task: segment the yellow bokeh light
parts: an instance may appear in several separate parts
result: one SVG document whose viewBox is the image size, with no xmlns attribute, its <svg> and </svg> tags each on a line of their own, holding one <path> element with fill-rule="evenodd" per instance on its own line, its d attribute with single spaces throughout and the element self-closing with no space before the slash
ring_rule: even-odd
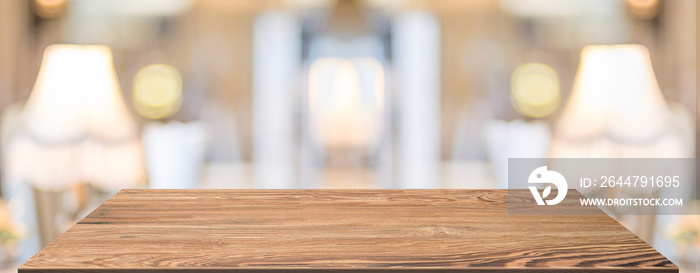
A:
<svg viewBox="0 0 700 273">
<path fill-rule="evenodd" d="M 50 19 L 56 18 L 64 12 L 67 6 L 67 0 L 35 0 L 34 2 L 36 14 L 40 17 Z"/>
<path fill-rule="evenodd" d="M 545 117 L 553 113 L 559 106 L 561 96 L 560 89 L 560 80 L 558 75 L 554 69 L 546 64 L 538 63 L 527 63 L 521 65 L 516 68 L 511 77 L 511 101 L 516 111 L 524 116 L 538 118 Z"/>
<path fill-rule="evenodd" d="M 180 74 L 174 67 L 163 64 L 152 64 L 144 67 L 138 71 L 134 79 L 132 101 L 137 112 L 144 117 L 152 119 L 159 119 L 169 117 L 176 113 L 180 106 L 182 101 L 182 80 Z"/>
<path fill-rule="evenodd" d="M 657 15 L 659 3 L 658 0 L 626 0 L 627 4 L 631 13 L 637 17 L 641 19 L 652 19 Z"/>
</svg>

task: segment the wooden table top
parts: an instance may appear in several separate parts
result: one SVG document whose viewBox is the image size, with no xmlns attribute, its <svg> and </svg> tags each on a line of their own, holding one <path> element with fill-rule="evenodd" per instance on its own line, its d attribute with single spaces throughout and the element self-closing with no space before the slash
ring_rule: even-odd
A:
<svg viewBox="0 0 700 273">
<path fill-rule="evenodd" d="M 497 271 L 530 272 L 678 272 L 677 267 L 651 247 L 607 215 L 507 215 L 507 190 L 122 190 L 21 266 L 18 272 L 164 272 L 169 270 L 220 272 L 343 272 L 353 271 L 374 272 L 493 272 Z"/>
</svg>

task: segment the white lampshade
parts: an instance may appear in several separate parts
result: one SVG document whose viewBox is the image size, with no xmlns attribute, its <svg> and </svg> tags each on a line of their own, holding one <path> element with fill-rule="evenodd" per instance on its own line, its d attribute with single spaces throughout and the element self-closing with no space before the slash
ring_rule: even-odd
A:
<svg viewBox="0 0 700 273">
<path fill-rule="evenodd" d="M 642 45 L 622 44 L 624 45 L 590 45 L 583 49 L 578 70 L 568 102 L 560 118 L 556 124 L 556 133 L 551 156 L 558 157 L 597 156 L 606 157 L 624 156 L 624 154 L 611 152 L 622 145 L 627 145 L 634 148 L 647 149 L 653 147 L 666 151 L 677 151 L 679 148 L 674 139 L 669 137 L 675 130 L 672 123 L 673 115 L 662 94 L 654 73 L 647 48 Z M 590 152 L 596 149 L 600 152 Z M 675 155 L 666 153 L 669 157 Z M 660 145 L 667 147 L 662 149 Z"/>
<path fill-rule="evenodd" d="M 309 125 L 312 137 L 314 141 L 328 148 L 343 148 L 362 149 L 373 148 L 378 142 L 383 130 L 384 90 L 384 77 L 382 65 L 377 60 L 370 58 L 357 58 L 353 59 L 335 58 L 320 58 L 311 65 L 309 73 Z"/>
<path fill-rule="evenodd" d="M 13 180 L 27 181 L 42 189 L 57 190 L 76 182 L 90 182 L 102 188 L 118 188 L 139 184 L 145 180 L 142 150 L 136 125 L 129 113 L 122 97 L 112 59 L 111 51 L 107 46 L 93 45 L 51 45 L 46 48 L 36 82 L 31 94 L 18 120 L 16 129 L 9 142 L 8 153 L 8 171 Z"/>
<path fill-rule="evenodd" d="M 670 116 L 670 111 L 662 95 L 653 70 L 648 51 L 643 45 L 593 45 L 584 48 L 581 55 L 581 60 L 568 103 L 558 123 L 558 130 L 565 138 L 580 139 L 586 139 L 605 134 L 614 139 L 637 141 L 649 140 L 661 132 Z"/>
<path fill-rule="evenodd" d="M 39 141 L 51 144 L 63 144 L 90 137 L 94 137 L 109 141 L 120 141 L 130 139 L 137 135 L 135 123 L 131 118 L 121 95 L 120 88 L 114 68 L 110 49 L 106 46 L 52 45 L 46 48 L 37 80 L 23 112 L 26 129 Z"/>
</svg>

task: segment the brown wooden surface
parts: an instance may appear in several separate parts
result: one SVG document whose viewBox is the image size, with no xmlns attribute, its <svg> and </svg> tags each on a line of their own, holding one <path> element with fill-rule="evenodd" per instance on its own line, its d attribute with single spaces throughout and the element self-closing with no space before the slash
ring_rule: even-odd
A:
<svg viewBox="0 0 700 273">
<path fill-rule="evenodd" d="M 488 272 L 505 271 L 540 272 L 677 272 L 677 267 L 647 244 L 606 215 L 561 216 L 553 215 L 539 216 L 507 215 L 507 190 L 122 190 L 19 268 L 19 272 L 158 272 L 170 270 L 220 272 L 232 271 L 241 272 L 347 272 L 356 270 L 366 272 Z"/>
</svg>

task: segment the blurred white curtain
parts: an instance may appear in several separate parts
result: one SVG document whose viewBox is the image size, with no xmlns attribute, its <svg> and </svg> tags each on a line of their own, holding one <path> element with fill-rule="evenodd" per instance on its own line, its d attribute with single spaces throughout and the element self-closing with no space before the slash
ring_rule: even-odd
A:
<svg viewBox="0 0 700 273">
<path fill-rule="evenodd" d="M 397 188 L 436 188 L 439 184 L 440 146 L 439 148 L 440 128 L 440 31 L 439 21 L 437 17 L 427 12 L 415 11 L 409 11 L 397 15 L 394 20 L 392 42 L 394 69 L 394 74 L 398 112 L 398 148 L 397 155 L 398 171 L 397 175 L 398 183 Z"/>
<path fill-rule="evenodd" d="M 253 124 L 254 138 L 253 149 L 254 171 L 257 188 L 294 188 L 298 187 L 296 167 L 298 159 L 295 149 L 296 145 L 295 129 L 297 124 L 295 117 L 295 107 L 297 100 L 298 73 L 301 66 L 301 32 L 299 20 L 293 13 L 286 11 L 272 11 L 261 14 L 255 19 L 253 33 Z"/>
</svg>

